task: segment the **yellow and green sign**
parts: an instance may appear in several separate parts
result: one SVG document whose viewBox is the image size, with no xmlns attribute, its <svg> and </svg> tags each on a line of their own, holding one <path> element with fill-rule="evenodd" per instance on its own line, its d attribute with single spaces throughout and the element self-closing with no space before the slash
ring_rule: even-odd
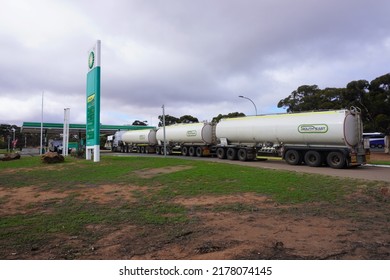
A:
<svg viewBox="0 0 390 280">
<path fill-rule="evenodd" d="M 100 67 L 100 40 L 98 40 L 94 47 L 89 51 L 88 60 L 87 87 L 87 102 L 86 115 L 87 119 L 86 130 L 86 136 L 87 154 L 89 149 L 95 150 L 94 154 L 99 157 L 99 153 L 95 151 L 98 150 L 100 146 L 100 76 L 101 72 Z"/>
<path fill-rule="evenodd" d="M 99 57 L 100 47 L 100 41 L 98 41 L 96 45 L 90 50 L 88 58 L 88 68 L 89 70 L 87 76 L 87 137 L 86 141 L 88 146 L 100 145 L 100 137 L 99 139 L 100 131 L 100 67 L 100 61 L 95 57 Z"/>
</svg>

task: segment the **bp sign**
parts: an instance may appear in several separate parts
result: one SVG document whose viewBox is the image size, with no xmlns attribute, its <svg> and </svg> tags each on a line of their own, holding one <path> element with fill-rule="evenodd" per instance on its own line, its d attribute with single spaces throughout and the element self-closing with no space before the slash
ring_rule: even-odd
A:
<svg viewBox="0 0 390 280">
<path fill-rule="evenodd" d="M 95 53 L 92 51 L 91 50 L 89 56 L 88 61 L 88 65 L 89 69 L 92 69 L 94 65 L 95 57 Z"/>
<path fill-rule="evenodd" d="M 100 41 L 97 41 L 93 48 L 89 51 L 88 60 L 88 64 L 86 102 L 86 117 L 87 121 L 86 128 L 86 158 L 91 160 L 91 153 L 93 150 L 94 161 L 100 161 L 100 45 Z"/>
</svg>

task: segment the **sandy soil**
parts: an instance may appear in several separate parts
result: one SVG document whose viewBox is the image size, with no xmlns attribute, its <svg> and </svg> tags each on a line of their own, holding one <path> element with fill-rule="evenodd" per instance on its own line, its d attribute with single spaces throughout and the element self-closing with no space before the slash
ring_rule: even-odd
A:
<svg viewBox="0 0 390 280">
<path fill-rule="evenodd" d="M 27 250 L 0 249 L 0 259 L 390 259 L 390 188 L 388 184 L 377 190 L 373 196 L 361 190 L 347 195 L 349 203 L 345 205 L 338 205 L 330 203 L 308 203 L 296 205 L 280 205 L 267 197 L 249 193 L 219 196 L 178 197 L 173 202 L 184 206 L 190 215 L 189 223 L 159 226 L 138 226 L 134 224 L 124 224 L 113 227 L 97 224 L 90 224 L 85 227 L 85 234 L 78 236 L 59 235 L 44 244 L 33 245 Z M 111 204 L 119 197 L 130 203 L 134 201 L 133 191 L 146 192 L 148 188 L 136 186 L 103 185 L 83 189 L 82 191 L 72 190 L 60 192 L 48 191 L 38 191 L 37 187 L 32 186 L 15 189 L 0 188 L 0 197 L 6 202 L 0 203 L 0 217 L 5 215 L 33 213 L 39 211 L 51 211 L 44 208 L 27 207 L 31 205 L 37 205 L 60 200 L 78 192 L 77 199 L 90 200 L 102 204 Z M 149 178 L 155 174 L 174 172 L 175 170 L 156 169 L 142 172 L 138 175 Z M 223 209 L 227 205 L 238 208 L 234 211 Z M 220 211 L 214 211 L 219 206 Z"/>
</svg>

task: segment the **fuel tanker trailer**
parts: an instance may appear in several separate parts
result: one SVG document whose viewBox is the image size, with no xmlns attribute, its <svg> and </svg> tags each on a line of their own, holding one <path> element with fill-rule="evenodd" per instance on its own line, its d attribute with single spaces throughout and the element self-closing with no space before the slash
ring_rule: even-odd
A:
<svg viewBox="0 0 390 280">
<path fill-rule="evenodd" d="M 198 157 L 210 155 L 210 149 L 216 142 L 214 135 L 214 127 L 211 123 L 203 123 L 180 124 L 176 124 L 165 127 L 165 134 L 164 132 L 164 128 L 160 127 L 156 134 L 158 145 L 156 149 L 156 153 L 164 154 L 164 145 L 166 148 L 166 154 L 179 153 L 185 156 L 198 156 Z"/>
<path fill-rule="evenodd" d="M 246 160 L 251 160 L 259 156 L 278 156 L 284 159 L 288 164 L 297 165 L 304 163 L 309 166 L 316 167 L 326 163 L 333 168 L 340 168 L 365 164 L 369 153 L 368 146 L 364 144 L 362 136 L 363 132 L 360 109 L 356 108 L 346 109 L 341 110 L 267 115 L 226 119 L 220 121 L 215 127 L 217 140 L 216 153 L 219 158 Z"/>
<path fill-rule="evenodd" d="M 126 132 L 122 134 L 122 140 L 128 148 L 129 153 L 130 152 L 149 153 L 155 153 L 155 149 L 157 144 L 156 134 L 156 130 L 154 129 L 142 129 L 140 130 L 136 130 L 126 131 Z"/>
</svg>

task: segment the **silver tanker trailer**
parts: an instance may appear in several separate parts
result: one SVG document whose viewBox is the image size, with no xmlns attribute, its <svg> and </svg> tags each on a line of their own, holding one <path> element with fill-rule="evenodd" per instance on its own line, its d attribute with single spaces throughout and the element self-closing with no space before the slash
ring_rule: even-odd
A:
<svg viewBox="0 0 390 280">
<path fill-rule="evenodd" d="M 303 163 L 315 167 L 327 163 L 330 167 L 335 168 L 365 164 L 369 154 L 368 145 L 364 145 L 362 135 L 363 131 L 360 111 L 357 107 L 350 110 L 344 110 L 281 114 L 234 118 L 221 120 L 215 127 L 215 131 L 218 143 L 215 147 L 218 158 L 225 159 L 252 160 L 258 156 L 266 155 L 271 156 L 281 156 L 288 164 L 295 165 Z"/>
<path fill-rule="evenodd" d="M 190 124 L 178 124 L 167 126 L 165 128 L 165 139 L 167 150 L 167 154 L 180 153 L 186 156 L 205 156 L 210 155 L 210 147 L 216 143 L 215 138 L 213 138 L 214 126 L 209 123 L 192 123 Z M 156 136 L 158 144 L 156 151 L 158 153 L 164 154 L 164 129 L 160 127 L 157 131 Z"/>
<path fill-rule="evenodd" d="M 128 152 L 151 153 L 155 153 L 155 148 L 157 144 L 156 135 L 156 130 L 154 129 L 142 129 L 140 130 L 136 130 L 126 131 L 126 132 L 122 134 L 122 140 L 128 148 Z"/>
</svg>

